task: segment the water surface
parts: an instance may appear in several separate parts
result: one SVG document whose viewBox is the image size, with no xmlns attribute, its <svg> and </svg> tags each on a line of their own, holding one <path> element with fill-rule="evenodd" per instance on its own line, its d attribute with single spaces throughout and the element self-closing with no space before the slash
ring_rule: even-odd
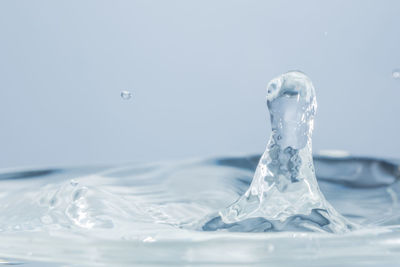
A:
<svg viewBox="0 0 400 267">
<path fill-rule="evenodd" d="M 320 265 L 333 266 L 347 264 L 363 266 L 368 263 L 377 266 L 394 266 L 400 261 L 400 208 L 398 204 L 400 168 L 397 161 L 355 157 L 338 157 L 318 156 L 314 158 L 317 179 L 321 190 L 331 205 L 347 219 L 361 227 L 344 234 L 305 232 L 254 233 L 232 232 L 221 230 L 211 232 L 192 229 L 187 227 L 228 206 L 246 192 L 250 184 L 260 156 L 207 159 L 105 167 L 16 170 L 3 170 L 0 174 L 0 257 L 4 262 L 25 263 L 39 262 L 56 266 L 65 264 L 111 266 L 130 266 L 134 264 L 219 264 L 236 265 L 269 263 L 284 266 L 292 266 L 294 260 L 298 266 Z"/>
</svg>

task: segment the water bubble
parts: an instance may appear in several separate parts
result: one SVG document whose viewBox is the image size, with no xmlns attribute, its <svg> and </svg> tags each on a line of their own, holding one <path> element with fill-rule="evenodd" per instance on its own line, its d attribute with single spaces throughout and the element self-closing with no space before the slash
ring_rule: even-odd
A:
<svg viewBox="0 0 400 267">
<path fill-rule="evenodd" d="M 326 30 L 324 33 L 324 36 L 328 36 L 328 32 Z"/>
<path fill-rule="evenodd" d="M 132 97 L 132 93 L 128 91 L 124 90 L 126 91 L 122 91 L 121 94 L 120 93 L 122 99 L 127 100 L 131 99 Z"/>
<path fill-rule="evenodd" d="M 74 187 L 78 185 L 79 184 L 76 180 L 72 179 L 70 181 L 70 185 Z"/>
<path fill-rule="evenodd" d="M 392 77 L 395 79 L 400 79 L 400 69 L 394 69 L 392 72 Z"/>
</svg>

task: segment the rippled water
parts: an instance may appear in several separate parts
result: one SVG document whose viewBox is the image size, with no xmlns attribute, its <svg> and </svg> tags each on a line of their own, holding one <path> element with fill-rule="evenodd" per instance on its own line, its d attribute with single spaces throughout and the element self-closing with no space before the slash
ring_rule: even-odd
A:
<svg viewBox="0 0 400 267">
<path fill-rule="evenodd" d="M 400 169 L 397 161 L 380 160 L 369 158 L 317 156 L 314 160 L 317 178 L 322 192 L 335 209 L 352 222 L 360 225 L 359 229 L 343 234 L 300 232 L 235 233 L 222 230 L 211 232 L 192 230 L 186 226 L 195 224 L 206 216 L 230 205 L 248 189 L 260 156 L 252 157 L 210 159 L 148 164 L 132 164 L 116 167 L 102 167 L 55 169 L 3 170 L 0 175 L 0 263 L 28 263 L 29 267 L 35 262 L 39 262 L 37 266 L 93 265 L 106 266 L 130 266 L 134 264 L 228 264 L 278 264 L 282 266 L 304 266 L 320 265 L 329 266 L 357 265 L 396 266 L 400 259 L 400 209 L 398 201 Z"/>
</svg>

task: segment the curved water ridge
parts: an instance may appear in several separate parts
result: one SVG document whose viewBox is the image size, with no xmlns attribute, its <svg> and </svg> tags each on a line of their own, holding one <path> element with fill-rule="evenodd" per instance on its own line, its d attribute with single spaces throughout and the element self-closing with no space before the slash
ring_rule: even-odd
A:
<svg viewBox="0 0 400 267">
<path fill-rule="evenodd" d="M 267 147 L 258 164 L 252 183 L 244 195 L 227 208 L 220 211 L 218 216 L 213 217 L 202 226 L 202 230 L 212 230 L 225 229 L 235 231 L 324 231 L 338 233 L 342 233 L 356 227 L 342 216 L 327 202 L 319 189 L 315 175 L 312 156 L 312 136 L 314 117 L 317 107 L 315 92 L 312 82 L 303 72 L 293 71 L 284 74 L 272 80 L 267 87 L 267 105 L 269 109 L 272 131 Z"/>
<path fill-rule="evenodd" d="M 114 237 L 134 236 L 139 237 L 147 233 L 152 235 L 162 229 L 174 232 L 182 228 L 199 229 L 191 226 L 204 222 L 204 218 L 222 209 L 248 192 L 251 184 L 254 171 L 260 158 L 255 156 L 247 158 L 226 158 L 214 160 L 191 161 L 163 164 L 135 165 L 101 170 L 101 168 L 88 170 L 26 171 L 0 174 L 0 232 L 49 231 L 63 230 L 79 233 L 102 235 L 103 231 L 114 232 Z M 400 174 L 400 167 L 392 162 L 365 158 L 341 158 L 319 157 L 315 160 L 317 175 L 322 192 L 338 211 L 359 225 L 373 227 L 386 225 L 395 226 L 400 224 L 400 210 L 398 198 L 400 194 L 399 178 Z M 284 218 L 291 223 L 268 221 L 259 216 L 242 225 L 236 222 L 219 225 L 217 220 L 209 220 L 209 226 L 216 225 L 222 230 L 241 231 L 258 231 L 257 227 L 272 228 L 272 223 L 289 231 L 298 231 L 303 229 L 302 224 L 311 220 L 321 224 L 326 223 L 328 218 L 321 208 L 312 210 L 307 218 L 303 215 Z"/>
</svg>

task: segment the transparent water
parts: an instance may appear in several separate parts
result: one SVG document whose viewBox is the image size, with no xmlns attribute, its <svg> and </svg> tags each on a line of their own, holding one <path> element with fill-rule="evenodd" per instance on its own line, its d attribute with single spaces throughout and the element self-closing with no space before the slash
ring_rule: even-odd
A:
<svg viewBox="0 0 400 267">
<path fill-rule="evenodd" d="M 313 119 L 317 108 L 314 88 L 309 78 L 301 72 L 292 71 L 275 78 L 268 84 L 267 102 L 271 119 L 272 133 L 265 151 L 261 157 L 225 158 L 106 167 L 58 169 L 18 170 L 0 172 L 0 228 L 1 234 L 0 255 L 2 264 L 35 263 L 113 266 L 140 264 L 255 264 L 292 265 L 296 260 L 296 266 L 325 265 L 394 265 L 400 260 L 400 209 L 398 204 L 400 167 L 396 161 L 352 157 L 322 156 L 312 159 L 312 143 Z"/>
<path fill-rule="evenodd" d="M 271 81 L 267 87 L 267 103 L 270 115 L 272 133 L 265 151 L 261 158 L 250 186 L 246 193 L 231 205 L 209 220 L 201 229 L 206 230 L 214 230 L 223 229 L 246 232 L 251 231 L 263 232 L 270 231 L 325 231 L 335 233 L 344 233 L 356 227 L 342 217 L 325 199 L 318 186 L 315 175 L 312 156 L 312 134 L 317 104 L 314 87 L 311 81 L 304 73 L 297 71 L 291 71 L 279 76 Z"/>
<path fill-rule="evenodd" d="M 394 69 L 392 72 L 392 77 L 395 79 L 400 79 L 400 69 Z"/>
<path fill-rule="evenodd" d="M 379 266 L 396 266 L 400 259 L 400 210 L 398 199 L 400 192 L 400 162 L 367 158 L 318 156 L 314 157 L 315 170 L 321 191 L 332 206 L 346 218 L 359 225 L 358 229 L 342 234 L 310 232 L 294 232 L 236 233 L 225 231 L 205 231 L 182 228 L 181 225 L 194 223 L 228 206 L 245 193 L 251 182 L 260 156 L 246 157 L 209 159 L 147 164 L 132 164 L 116 167 L 87 167 L 59 169 L 5 170 L 0 173 L 0 259 L 6 262 L 40 262 L 38 266 L 62 266 L 68 265 L 130 266 L 134 264 L 156 264 L 167 263 L 172 265 L 185 264 L 269 264 L 284 266 L 307 266 L 317 265 L 332 266 L 347 264 L 363 266 L 367 264 Z"/>
<path fill-rule="evenodd" d="M 124 90 L 124 91 L 121 92 L 120 95 L 123 100 L 128 100 L 132 98 L 132 93 L 129 91 Z"/>
</svg>

